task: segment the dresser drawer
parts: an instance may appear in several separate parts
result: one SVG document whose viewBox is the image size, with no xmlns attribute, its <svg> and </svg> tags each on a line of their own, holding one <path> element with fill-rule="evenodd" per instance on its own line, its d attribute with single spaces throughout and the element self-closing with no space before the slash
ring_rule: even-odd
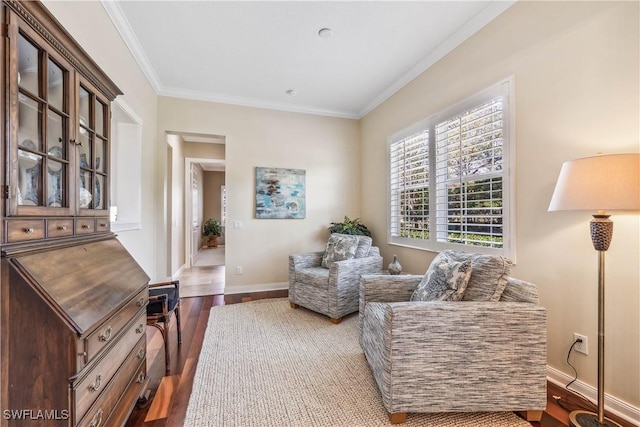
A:
<svg viewBox="0 0 640 427">
<path fill-rule="evenodd" d="M 139 311 L 146 306 L 148 298 L 148 290 L 145 288 L 131 300 L 118 312 L 100 327 L 86 338 L 84 346 L 86 354 L 85 363 L 91 361 L 106 346 L 120 335 L 122 329 L 136 314 Z M 142 313 L 136 322 L 135 329 L 142 329 L 143 334 L 146 330 L 146 311 L 142 311 Z"/>
<path fill-rule="evenodd" d="M 98 232 L 106 232 L 110 231 L 110 223 L 109 218 L 97 218 L 95 221 L 95 231 Z"/>
<path fill-rule="evenodd" d="M 138 350 L 140 344 L 146 345 L 146 336 L 143 336 L 138 345 L 135 346 L 111 381 L 105 388 L 98 398 L 77 424 L 78 427 L 85 427 L 108 426 L 113 424 L 108 420 L 121 397 L 126 397 L 131 389 L 139 389 L 146 379 L 146 365 L 145 356 L 140 357 Z"/>
<path fill-rule="evenodd" d="M 47 237 L 58 237 L 71 236 L 74 234 L 73 219 L 49 219 L 47 222 Z"/>
<path fill-rule="evenodd" d="M 18 242 L 22 241 L 39 240 L 43 239 L 45 235 L 45 231 L 44 220 L 40 219 L 30 219 L 26 220 L 6 220 L 7 233 L 6 234 L 8 243 Z"/>
<path fill-rule="evenodd" d="M 76 234 L 84 234 L 93 233 L 95 230 L 95 220 L 92 218 L 83 218 L 81 219 L 77 219 L 76 221 L 76 225 L 75 230 Z"/>
<path fill-rule="evenodd" d="M 75 386 L 73 391 L 77 417 L 81 418 L 100 395 L 103 389 L 105 389 L 129 354 L 134 353 L 138 360 L 144 359 L 146 352 L 146 340 L 140 341 L 141 336 L 145 336 L 146 326 L 146 315 L 142 315 L 133 323 L 129 327 L 124 333 L 121 338 L 101 359 L 81 381 Z"/>
</svg>

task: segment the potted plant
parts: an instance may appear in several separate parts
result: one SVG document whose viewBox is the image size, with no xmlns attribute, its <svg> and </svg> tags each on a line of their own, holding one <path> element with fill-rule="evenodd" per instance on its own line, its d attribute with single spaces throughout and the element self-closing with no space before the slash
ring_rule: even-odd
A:
<svg viewBox="0 0 640 427">
<path fill-rule="evenodd" d="M 327 228 L 330 233 L 338 233 L 352 235 L 363 235 L 371 237 L 371 233 L 368 229 L 367 226 L 363 224 L 359 218 L 353 219 L 348 218 L 346 215 L 343 222 L 335 223 L 337 222 L 332 222 L 330 227 Z"/>
<path fill-rule="evenodd" d="M 221 224 L 218 219 L 209 218 L 204 222 L 203 227 L 203 235 L 209 239 L 209 243 L 208 246 L 214 247 L 218 247 L 218 238 L 222 233 L 222 229 Z"/>
</svg>

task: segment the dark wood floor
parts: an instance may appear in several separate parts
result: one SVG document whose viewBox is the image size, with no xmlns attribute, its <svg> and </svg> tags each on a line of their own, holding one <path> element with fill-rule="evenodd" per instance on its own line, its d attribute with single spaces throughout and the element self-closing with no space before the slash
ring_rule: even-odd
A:
<svg viewBox="0 0 640 427">
<path fill-rule="evenodd" d="M 177 427 L 183 425 L 198 358 L 201 349 L 210 309 L 214 306 L 239 303 L 266 298 L 287 297 L 287 290 L 260 293 L 186 298 L 181 300 L 182 343 L 178 348 L 175 337 L 175 329 L 171 335 L 171 372 L 166 376 L 163 356 L 154 358 L 147 368 L 150 379 L 149 387 L 151 391 L 149 402 L 135 409 L 125 427 Z M 569 425 L 568 412 L 575 409 L 592 409 L 574 395 L 563 388 L 549 383 L 548 390 L 548 405 L 541 422 L 531 422 L 534 427 L 557 427 Z M 624 427 L 633 427 L 633 425 L 618 418 L 612 417 Z M 160 392 L 156 393 L 161 382 Z M 561 396 L 556 400 L 554 396 Z"/>
</svg>

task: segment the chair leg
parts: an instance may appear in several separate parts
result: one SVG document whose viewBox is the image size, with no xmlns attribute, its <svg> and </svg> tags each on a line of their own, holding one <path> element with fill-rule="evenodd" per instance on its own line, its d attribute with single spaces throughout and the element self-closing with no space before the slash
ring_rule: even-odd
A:
<svg viewBox="0 0 640 427">
<path fill-rule="evenodd" d="M 330 318 L 330 321 L 334 324 L 339 324 L 342 320 L 342 318 Z"/>
<path fill-rule="evenodd" d="M 181 332 L 180 319 L 179 306 L 176 306 L 175 311 L 176 318 L 177 322 L 177 328 L 178 344 L 181 344 Z"/>
<path fill-rule="evenodd" d="M 164 340 L 165 354 L 165 363 L 166 373 L 169 373 L 170 369 L 170 346 L 168 340 L 168 329 L 166 324 L 165 326 L 162 330 L 163 340 Z"/>
<path fill-rule="evenodd" d="M 389 419 L 392 424 L 400 424 L 406 422 L 407 417 L 407 413 L 405 412 L 403 413 L 389 413 Z"/>
<path fill-rule="evenodd" d="M 155 323 L 150 326 L 153 326 L 160 331 L 163 341 L 165 353 L 165 369 L 166 373 L 169 373 L 170 369 L 169 368 L 170 357 L 169 353 L 169 344 L 167 341 L 167 329 L 165 326 L 161 326 L 159 323 Z"/>
</svg>

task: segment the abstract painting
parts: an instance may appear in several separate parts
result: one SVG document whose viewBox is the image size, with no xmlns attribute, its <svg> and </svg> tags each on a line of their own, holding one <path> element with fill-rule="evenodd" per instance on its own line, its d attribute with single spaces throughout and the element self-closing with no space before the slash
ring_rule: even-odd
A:
<svg viewBox="0 0 640 427">
<path fill-rule="evenodd" d="M 305 170 L 282 168 L 256 167 L 256 218 L 261 219 L 300 219 L 305 218 L 306 207 L 305 202 Z"/>
</svg>

